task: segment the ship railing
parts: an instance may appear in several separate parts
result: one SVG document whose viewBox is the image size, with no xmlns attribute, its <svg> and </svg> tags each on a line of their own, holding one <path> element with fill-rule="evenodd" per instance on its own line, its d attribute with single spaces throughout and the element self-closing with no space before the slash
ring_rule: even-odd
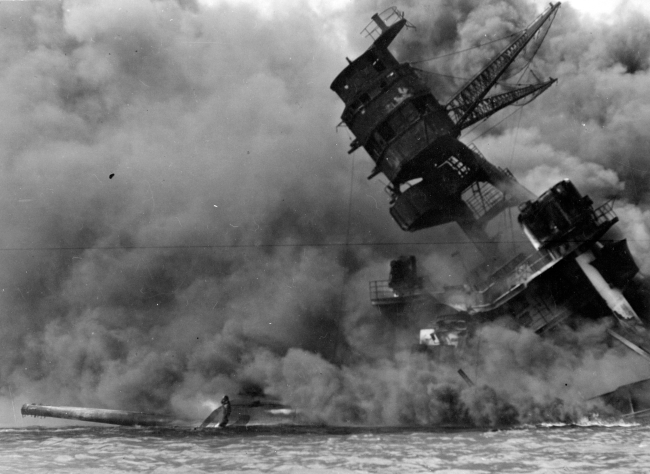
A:
<svg viewBox="0 0 650 474">
<path fill-rule="evenodd" d="M 536 319 L 528 327 L 537 333 L 543 333 L 547 331 L 558 324 L 571 315 L 571 310 L 569 306 L 563 306 L 563 307 L 551 309 L 552 308 L 544 308 L 544 310 L 538 309 L 536 311 Z"/>
<path fill-rule="evenodd" d="M 496 166 L 487 160 L 483 153 L 482 153 L 474 143 L 470 143 L 468 146 L 477 156 L 481 160 L 482 160 L 487 169 L 485 170 L 490 173 L 494 179 L 500 180 L 504 180 L 514 182 L 518 182 L 513 174 L 509 169 Z"/>
<path fill-rule="evenodd" d="M 478 288 L 478 291 L 485 294 L 485 299 L 490 300 L 494 299 L 506 293 L 511 289 L 521 284 L 525 283 L 535 274 L 557 259 L 548 253 L 536 252 L 527 257 L 508 272 L 497 272 L 488 279 L 488 284 L 482 288 Z M 521 256 L 517 256 L 513 260 L 521 259 Z M 509 267 L 507 263 L 504 267 Z"/>
<path fill-rule="evenodd" d="M 594 210 L 595 219 L 598 226 L 605 224 L 609 222 L 617 220 L 617 216 L 613 210 L 615 199 L 611 199 L 605 203 Z"/>
<path fill-rule="evenodd" d="M 382 20 L 386 27 L 389 27 L 400 20 L 404 19 L 404 13 L 393 6 L 388 8 L 379 14 L 379 18 Z M 381 26 L 374 21 L 374 19 L 361 31 L 361 35 L 367 38 L 371 38 L 373 41 L 377 40 L 383 31 Z M 414 28 L 414 26 L 407 22 L 406 27 Z"/>
<path fill-rule="evenodd" d="M 505 201 L 505 194 L 489 183 L 481 181 L 473 183 L 463 191 L 461 195 L 466 204 L 470 209 L 476 219 L 479 219 L 486 215 L 493 207 Z"/>
<path fill-rule="evenodd" d="M 491 281 L 497 281 L 513 272 L 520 264 L 527 260 L 531 256 L 527 256 L 523 253 L 520 253 L 499 268 L 491 274 L 488 278 Z"/>
<path fill-rule="evenodd" d="M 487 161 L 486 157 L 483 154 L 474 143 L 469 143 L 471 144 L 467 145 L 471 150 L 481 158 L 486 161 Z"/>
<path fill-rule="evenodd" d="M 576 218 L 572 228 L 562 233 L 557 237 L 545 240 L 544 245 L 548 250 L 557 255 L 566 255 L 572 252 L 581 245 L 587 244 L 591 243 L 599 238 L 612 226 L 618 221 L 618 218 L 613 210 L 615 200 L 611 199 L 596 209 L 591 208 L 585 213 Z"/>
<path fill-rule="evenodd" d="M 488 301 L 495 300 L 515 287 L 532 279 L 539 272 L 562 257 L 558 255 L 554 255 L 549 252 L 543 252 L 537 251 L 529 256 L 511 271 L 506 273 L 497 271 L 488 279 L 488 284 L 482 288 L 478 288 L 479 292 L 484 294 L 483 300 Z M 611 199 L 604 204 L 595 209 L 593 213 L 597 227 L 601 227 L 611 225 L 617 221 L 618 219 L 613 209 L 615 200 Z M 567 255 L 580 246 L 583 240 L 575 242 L 570 242 L 560 255 Z M 585 239 L 593 239 L 596 234 L 590 236 L 586 236 Z"/>
<path fill-rule="evenodd" d="M 450 296 L 461 294 L 469 295 L 474 293 L 474 297 L 469 297 L 466 301 L 474 301 L 469 305 L 488 306 L 507 295 L 513 289 L 527 283 L 535 274 L 556 260 L 551 254 L 537 252 L 530 255 L 522 261 L 520 256 L 514 258 L 519 260 L 519 264 L 513 263 L 507 264 L 498 272 L 488 279 L 488 283 L 483 287 L 471 287 L 466 285 L 455 287 L 446 287 L 441 291 L 435 290 L 429 277 L 419 277 L 413 284 L 401 286 L 396 285 L 390 286 L 390 280 L 369 281 L 369 287 L 370 299 L 373 304 L 381 304 L 400 303 L 427 294 L 446 301 L 445 295 Z M 502 271 L 509 266 L 511 267 L 510 271 Z"/>
<path fill-rule="evenodd" d="M 411 299 L 422 295 L 426 293 L 424 289 L 426 285 L 431 283 L 428 277 L 418 277 L 414 284 L 402 287 L 395 285 L 396 288 L 390 287 L 390 280 L 385 280 L 369 281 L 369 289 L 371 302 L 376 303 L 400 302 L 404 299 Z"/>
<path fill-rule="evenodd" d="M 490 276 L 484 286 L 475 286 L 472 291 L 476 296 L 474 303 L 482 306 L 491 304 L 506 297 L 508 293 L 521 286 L 526 284 L 542 270 L 560 259 L 550 253 L 537 251 L 531 254 L 524 259 L 519 254 L 499 270 Z M 370 296 L 373 303 L 387 302 L 391 301 L 398 302 L 406 298 L 411 298 L 425 294 L 425 287 L 427 283 L 431 286 L 430 279 L 420 276 L 418 284 L 396 290 L 389 286 L 389 280 L 370 281 Z M 616 215 L 613 210 L 614 200 L 612 199 L 594 210 L 596 221 L 599 226 L 613 221 L 617 219 Z M 535 315 L 533 326 L 538 330 L 551 322 L 539 315 Z M 458 293 L 458 289 L 447 288 L 441 292 L 429 294 L 441 296 L 449 291 Z M 558 315 L 554 315 L 553 322 L 554 322 Z"/>
</svg>

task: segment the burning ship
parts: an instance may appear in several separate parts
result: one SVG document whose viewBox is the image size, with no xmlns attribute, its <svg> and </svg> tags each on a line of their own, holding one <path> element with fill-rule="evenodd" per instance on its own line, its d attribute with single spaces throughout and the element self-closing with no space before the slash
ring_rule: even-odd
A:
<svg viewBox="0 0 650 474">
<path fill-rule="evenodd" d="M 515 86 L 501 93 L 491 93 L 498 81 L 533 41 L 543 40 L 561 4 L 553 4 L 517 36 L 443 106 L 426 84 L 423 73 L 408 63 L 400 63 L 387 48 L 404 28 L 413 27 L 399 10 L 392 8 L 375 15 L 364 31 L 374 43 L 338 75 L 330 86 L 345 104 L 341 122 L 354 136 L 349 153 L 363 147 L 375 165 L 368 179 L 382 173 L 388 180 L 386 190 L 390 198 L 389 214 L 402 230 L 412 232 L 451 223 L 457 224 L 482 255 L 483 263 L 470 271 L 465 284 L 438 288 L 426 277 L 418 274 L 415 256 L 404 256 L 392 261 L 388 280 L 370 282 L 370 300 L 385 316 L 398 320 L 414 310 L 442 305 L 450 310 L 446 315 L 431 318 L 420 332 L 420 348 L 434 352 L 446 346 L 459 347 L 469 327 L 507 317 L 543 336 L 563 324 L 571 325 L 579 318 L 608 318 L 611 322 L 607 331 L 611 339 L 650 361 L 650 344 L 645 321 L 640 318 L 626 296 L 639 270 L 624 240 L 612 241 L 604 236 L 617 222 L 612 200 L 596 206 L 588 196 L 583 196 L 569 180 L 561 181 L 537 197 L 519 183 L 510 171 L 491 164 L 475 146 L 467 146 L 459 140 L 463 130 L 510 105 L 532 100 L 550 88 L 556 79 Z M 622 387 L 601 397 L 626 415 L 650 414 L 650 379 Z M 514 211 L 528 247 L 516 252 L 499 250 L 498 239 L 489 236 L 488 228 L 498 215 Z"/>
<path fill-rule="evenodd" d="M 341 122 L 354 136 L 349 153 L 363 147 L 375 165 L 368 179 L 382 174 L 388 179 L 389 213 L 403 231 L 411 232 L 456 223 L 482 256 L 483 262 L 469 271 L 464 285 L 436 287 L 426 275 L 418 274 L 416 256 L 403 256 L 391 261 L 389 279 L 370 282 L 370 301 L 384 316 L 397 322 L 416 312 L 425 314 L 426 327 L 420 328 L 418 349 L 432 354 L 460 350 L 471 328 L 505 317 L 541 335 L 551 334 L 561 325 L 571 325 L 584 317 L 609 320 L 607 332 L 612 344 L 620 344 L 650 362 L 650 340 L 647 325 L 627 299 L 639 270 L 624 240 L 610 240 L 605 235 L 617 222 L 612 200 L 596 206 L 588 196 L 583 196 L 569 180 L 561 181 L 538 197 L 521 185 L 510 171 L 494 165 L 474 146 L 459 141 L 462 131 L 508 106 L 532 100 L 553 86 L 557 79 L 510 87 L 502 93 L 490 93 L 530 44 L 542 41 L 561 5 L 557 2 L 548 8 L 443 105 L 437 100 L 420 70 L 407 63 L 400 63 L 388 48 L 403 28 L 414 28 L 399 10 L 392 8 L 374 16 L 364 32 L 374 43 L 335 78 L 330 87 L 345 104 Z M 199 424 L 152 414 L 83 408 L 24 405 L 22 415 L 62 418 L 130 426 L 190 427 Z M 258 400 L 233 403 L 233 426 L 248 426 L 252 418 L 270 425 L 306 423 L 293 409 L 276 403 Z M 611 392 L 596 395 L 622 415 L 639 417 L 650 414 L 650 378 L 624 385 Z M 498 216 L 516 212 L 520 231 L 526 243 L 515 252 L 505 249 L 489 231 Z M 219 407 L 198 428 L 215 427 Z M 472 380 L 460 369 L 459 375 L 471 386 Z M 442 312 L 430 309 L 444 307 Z"/>
</svg>

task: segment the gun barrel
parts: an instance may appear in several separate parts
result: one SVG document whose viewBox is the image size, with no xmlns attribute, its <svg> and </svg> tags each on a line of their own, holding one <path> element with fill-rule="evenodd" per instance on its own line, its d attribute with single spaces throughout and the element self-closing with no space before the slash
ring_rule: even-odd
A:
<svg viewBox="0 0 650 474">
<path fill-rule="evenodd" d="M 22 416 L 48 417 L 77 420 L 91 422 L 103 423 L 126 426 L 177 426 L 183 423 L 169 417 L 158 415 L 139 412 L 133 412 L 118 410 L 72 407 L 60 407 L 26 404 L 21 407 L 21 412 Z"/>
</svg>

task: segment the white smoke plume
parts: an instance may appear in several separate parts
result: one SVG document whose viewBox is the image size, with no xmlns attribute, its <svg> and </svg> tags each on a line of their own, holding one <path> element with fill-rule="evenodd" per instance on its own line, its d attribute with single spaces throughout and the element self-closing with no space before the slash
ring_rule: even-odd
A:
<svg viewBox="0 0 650 474">
<path fill-rule="evenodd" d="M 0 221 L 1 342 L 0 371 L 1 423 L 13 424 L 11 403 L 35 402 L 166 412 L 201 418 L 205 401 L 261 389 L 326 421 L 383 424 L 451 422 L 450 414 L 482 424 L 578 416 L 592 372 L 616 386 L 606 368 L 619 359 L 639 373 L 630 357 L 596 343 L 597 350 L 577 353 L 523 331 L 486 326 L 474 342 L 483 362 L 466 361 L 478 383 L 498 379 L 500 388 L 466 388 L 454 370 L 406 350 L 416 336 L 415 328 L 396 328 L 372 309 L 367 299 L 367 280 L 386 278 L 388 260 L 400 254 L 418 254 L 442 278 L 459 279 L 451 254 L 468 243 L 454 227 L 406 235 L 390 220 L 380 180 L 366 181 L 371 168 L 364 152 L 348 157 L 349 134 L 335 128 L 343 106 L 329 88 L 331 80 L 370 43 L 356 35 L 374 12 L 384 9 L 373 1 L 329 9 L 313 5 L 260 11 L 244 4 L 133 0 L 106 2 L 2 2 L 1 29 L 0 128 Z M 568 177 L 595 197 L 620 196 L 622 226 L 641 265 L 647 271 L 648 200 L 645 127 L 648 56 L 644 17 L 629 12 L 610 25 L 588 23 L 564 6 L 539 56 L 544 74 L 560 77 L 560 83 L 522 112 L 518 130 L 510 119 L 476 142 L 493 162 L 510 167 L 537 192 L 557 177 Z M 537 12 L 529 1 L 494 1 L 402 5 L 419 30 L 395 42 L 402 61 L 422 59 L 504 36 L 524 26 Z M 435 62 L 436 72 L 465 77 L 501 47 L 497 42 L 489 48 Z M 431 81 L 441 102 L 459 85 L 444 78 Z M 563 389 L 568 377 L 583 379 L 580 386 Z M 584 327 L 571 337 L 587 337 Z"/>
</svg>

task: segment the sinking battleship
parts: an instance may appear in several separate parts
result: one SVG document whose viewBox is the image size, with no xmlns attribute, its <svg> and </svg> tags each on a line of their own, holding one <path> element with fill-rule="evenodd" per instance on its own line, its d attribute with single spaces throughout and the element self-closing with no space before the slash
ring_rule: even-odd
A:
<svg viewBox="0 0 650 474">
<path fill-rule="evenodd" d="M 521 185 L 509 170 L 492 165 L 474 145 L 468 146 L 459 140 L 462 131 L 510 105 L 530 101 L 552 87 L 556 79 L 509 87 L 504 93 L 492 92 L 500 79 L 532 41 L 543 40 L 560 6 L 560 2 L 551 5 L 442 106 L 426 83 L 423 72 L 408 63 L 400 63 L 387 48 L 404 28 L 412 28 L 402 12 L 393 7 L 374 16 L 364 32 L 374 43 L 338 75 L 330 87 L 345 104 L 341 122 L 354 136 L 349 153 L 363 147 L 375 165 L 369 179 L 381 173 L 388 179 L 389 213 L 403 231 L 413 232 L 455 222 L 483 256 L 483 263 L 470 271 L 463 285 L 436 287 L 427 276 L 418 274 L 416 256 L 403 256 L 391 262 L 389 280 L 370 281 L 370 300 L 386 316 L 398 320 L 414 310 L 442 305 L 452 311 L 436 318 L 429 318 L 429 327 L 420 329 L 419 345 L 423 350 L 458 346 L 467 334 L 468 327 L 506 317 L 542 336 L 562 324 L 571 324 L 578 318 L 610 318 L 608 336 L 650 362 L 647 322 L 640 317 L 625 296 L 633 287 L 639 270 L 624 239 L 614 241 L 604 236 L 619 221 L 613 210 L 613 199 L 596 207 L 590 198 L 582 195 L 569 179 L 561 181 L 537 197 Z M 650 380 L 641 380 L 599 396 L 625 416 L 650 415 Z M 515 212 L 528 247 L 516 252 L 499 250 L 498 239 L 488 236 L 489 224 L 505 212 Z"/>
<path fill-rule="evenodd" d="M 263 399 L 235 399 L 228 411 L 224 421 L 224 405 L 217 406 L 204 420 L 195 420 L 159 414 L 109 409 L 57 406 L 46 406 L 38 404 L 26 404 L 21 407 L 21 415 L 38 418 L 54 418 L 133 427 L 140 427 L 195 430 L 212 430 L 226 427 L 230 429 L 244 428 L 295 425 L 305 425 L 306 421 L 297 411 L 279 403 Z"/>
<path fill-rule="evenodd" d="M 363 32 L 373 40 L 372 45 L 337 76 L 330 87 L 345 104 L 341 122 L 354 136 L 349 153 L 363 147 L 375 164 L 369 179 L 382 174 L 388 179 L 389 213 L 402 231 L 413 232 L 452 223 L 457 224 L 483 256 L 483 262 L 471 271 L 463 285 L 436 287 L 427 276 L 418 273 L 416 256 L 401 256 L 391 262 L 389 280 L 370 281 L 370 300 L 387 318 L 400 319 L 414 309 L 430 314 L 433 307 L 444 307 L 449 311 L 428 319 L 428 326 L 420 329 L 418 350 L 434 351 L 461 347 L 470 327 L 506 317 L 542 336 L 585 315 L 612 320 L 606 330 L 610 338 L 650 362 L 650 338 L 647 332 L 647 321 L 641 319 L 626 297 L 639 271 L 624 239 L 615 241 L 604 237 L 617 221 L 612 200 L 595 207 L 589 196 L 583 196 L 569 180 L 563 180 L 538 197 L 521 185 L 510 171 L 491 164 L 476 147 L 459 141 L 462 131 L 510 105 L 531 101 L 550 88 L 557 79 L 509 87 L 505 92 L 492 93 L 498 82 L 532 41 L 543 39 L 561 4 L 556 2 L 547 9 L 514 39 L 443 106 L 435 97 L 419 69 L 400 61 L 387 49 L 403 28 L 414 28 L 394 6 L 375 16 Z M 72 407 L 57 407 L 28 404 L 22 407 L 23 415 L 61 418 L 131 426 L 196 427 L 203 429 L 216 427 L 220 406 L 201 424 L 152 414 Z M 305 423 L 304 419 L 288 406 L 258 401 L 233 404 L 233 427 L 258 423 L 276 425 Z M 621 415 L 640 417 L 650 414 L 650 379 L 641 380 L 595 396 L 616 409 Z M 516 252 L 500 250 L 498 239 L 490 236 L 487 228 L 500 214 L 514 211 L 528 245 Z M 458 374 L 471 386 L 472 380 L 460 369 Z"/>
</svg>

